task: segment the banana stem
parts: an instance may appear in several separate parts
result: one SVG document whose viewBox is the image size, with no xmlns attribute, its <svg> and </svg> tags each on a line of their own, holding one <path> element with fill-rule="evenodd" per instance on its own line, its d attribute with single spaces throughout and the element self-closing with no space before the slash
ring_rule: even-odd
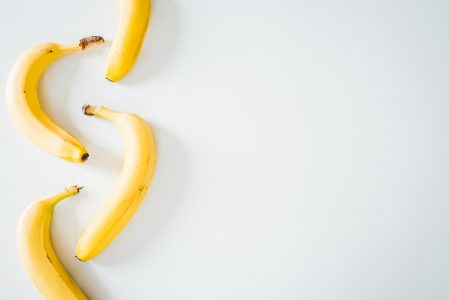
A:
<svg viewBox="0 0 449 300">
<path fill-rule="evenodd" d="M 117 113 L 102 106 L 84 105 L 82 108 L 84 114 L 90 116 L 94 115 L 97 116 L 113 121 L 117 118 L 118 114 Z"/>
<path fill-rule="evenodd" d="M 78 194 L 79 192 L 83 187 L 75 186 L 77 185 L 73 185 L 68 187 L 67 187 L 63 190 L 51 196 L 46 200 L 51 206 L 55 206 L 58 203 L 64 199 L 74 195 Z"/>
<path fill-rule="evenodd" d="M 103 37 L 99 36 L 91 36 L 81 39 L 78 46 L 82 48 L 80 49 L 83 50 L 90 46 L 90 45 L 99 43 L 103 43 L 104 41 Z"/>
<path fill-rule="evenodd" d="M 74 53 L 72 52 L 82 51 L 93 45 L 101 43 L 105 42 L 104 41 L 103 37 L 99 36 L 91 36 L 83 38 L 78 42 L 80 43 L 67 45 L 61 47 L 61 50 L 65 52 L 65 54 Z"/>
</svg>

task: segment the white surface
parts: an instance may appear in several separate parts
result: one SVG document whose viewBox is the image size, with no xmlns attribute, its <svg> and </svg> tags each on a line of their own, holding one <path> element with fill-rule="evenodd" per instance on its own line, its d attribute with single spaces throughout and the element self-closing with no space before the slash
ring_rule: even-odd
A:
<svg viewBox="0 0 449 300">
<path fill-rule="evenodd" d="M 121 84 L 112 84 L 102 78 L 109 45 L 60 59 L 44 76 L 41 88 L 44 109 L 88 147 L 92 156 L 85 165 L 73 165 L 49 156 L 35 148 L 14 129 L 3 104 L 0 113 L 2 215 L 0 222 L 1 299 L 41 299 L 21 267 L 16 254 L 15 232 L 18 219 L 26 205 L 73 182 L 87 186 L 79 196 L 58 205 L 52 232 L 58 255 L 91 299 L 358 299 L 449 299 L 449 247 L 449 100 L 449 3 L 445 1 L 265 1 L 155 0 L 151 25 L 141 57 L 132 73 Z M 139 113 L 155 127 L 159 153 L 158 169 L 148 196 L 133 220 L 103 255 L 84 265 L 73 258 L 78 235 L 105 200 L 119 172 L 122 146 L 114 127 L 106 121 L 82 116 L 80 108 L 84 103 L 103 104 L 111 108 Z M 118 1 L 43 1 L 4 1 L 0 8 L 2 43 L 0 62 L 0 91 L 2 95 L 9 70 L 17 56 L 32 44 L 45 41 L 73 42 L 87 35 L 100 34 L 111 40 L 117 23 Z"/>
</svg>

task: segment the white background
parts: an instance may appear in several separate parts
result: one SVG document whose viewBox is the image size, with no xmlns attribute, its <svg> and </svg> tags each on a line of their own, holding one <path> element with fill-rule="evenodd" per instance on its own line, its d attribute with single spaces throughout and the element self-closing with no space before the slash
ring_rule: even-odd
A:
<svg viewBox="0 0 449 300">
<path fill-rule="evenodd" d="M 63 201 L 56 209 L 52 233 L 55 247 L 63 263 L 91 299 L 355 299 L 449 299 L 449 99 L 449 2 L 441 0 L 320 1 L 266 0 L 226 1 L 196 0 L 155 0 L 147 39 L 135 69 L 122 82 L 114 84 L 103 79 L 109 44 L 60 59 L 44 75 L 40 90 L 43 106 L 50 116 L 84 143 L 92 155 L 85 165 L 76 165 L 54 158 L 31 145 L 13 128 L 4 104 L 0 106 L 1 178 L 0 258 L 2 299 L 41 299 L 18 261 L 15 238 L 18 219 L 27 205 L 74 182 L 86 187 L 79 196 Z M 159 154 L 157 169 L 149 194 L 134 218 L 103 255 L 87 263 L 78 262 L 73 255 L 78 236 L 105 200 L 121 169 L 122 145 L 114 126 L 106 121 L 81 115 L 80 107 L 86 103 L 105 105 L 113 109 L 138 113 L 154 126 Z M 3 96 L 8 72 L 16 58 L 29 46 L 44 41 L 71 43 L 84 36 L 99 34 L 111 41 L 117 24 L 119 1 L 76 1 L 44 0 L 36 1 L 3 1 L 0 8 L 1 47 L 0 64 L 0 91 Z"/>
</svg>

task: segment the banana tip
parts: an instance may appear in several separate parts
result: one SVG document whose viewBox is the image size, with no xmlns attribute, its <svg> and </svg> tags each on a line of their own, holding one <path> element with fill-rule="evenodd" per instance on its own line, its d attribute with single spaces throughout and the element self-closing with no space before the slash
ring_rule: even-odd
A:
<svg viewBox="0 0 449 300">
<path fill-rule="evenodd" d="M 84 261 L 77 256 L 74 257 L 81 262 L 86 262 Z"/>
<path fill-rule="evenodd" d="M 88 160 L 89 156 L 89 154 L 88 153 L 84 153 L 81 157 L 81 161 L 84 162 Z"/>
</svg>

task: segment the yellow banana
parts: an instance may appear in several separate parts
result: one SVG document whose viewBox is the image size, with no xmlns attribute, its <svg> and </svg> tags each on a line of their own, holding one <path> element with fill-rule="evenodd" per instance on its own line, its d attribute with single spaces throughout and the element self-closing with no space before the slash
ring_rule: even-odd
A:
<svg viewBox="0 0 449 300">
<path fill-rule="evenodd" d="M 118 81 L 128 73 L 132 68 L 139 54 L 149 22 L 151 7 L 151 0 L 120 0 L 120 11 L 121 9 L 119 24 L 109 55 L 106 72 L 106 79 L 114 82 Z"/>
<path fill-rule="evenodd" d="M 71 186 L 66 188 L 62 191 L 46 199 L 31 204 L 24 212 L 20 220 L 19 224 L 17 240 L 20 259 L 28 274 L 45 299 L 55 300 L 88 299 L 67 272 L 59 260 L 52 246 L 50 231 L 53 213 L 55 205 L 60 201 L 79 192 L 80 187 L 75 186 Z"/>
<path fill-rule="evenodd" d="M 40 79 L 47 68 L 56 60 L 62 56 L 74 52 L 83 50 L 91 44 L 103 41 L 103 38 L 95 36 L 82 39 L 79 44 L 65 45 L 54 43 L 45 43 L 36 45 L 28 50 L 17 60 L 10 73 L 7 85 L 7 99 L 8 109 L 13 121 L 22 133 L 36 146 L 49 153 L 71 162 L 80 163 L 86 161 L 89 156 L 88 152 L 82 144 L 56 124 L 48 117 L 42 109 L 38 97 L 38 87 Z"/>
<path fill-rule="evenodd" d="M 77 258 L 82 261 L 86 261 L 98 255 L 108 246 L 124 227 L 132 217 L 140 205 L 146 193 L 154 172 L 156 161 L 156 146 L 154 137 L 152 131 L 143 119 L 134 114 L 114 112 L 102 106 L 94 106 L 87 105 L 82 108 L 86 115 L 95 115 L 111 121 L 116 125 L 124 142 L 125 148 L 125 154 L 124 163 L 118 180 L 108 200 L 93 220 L 84 231 L 78 241 L 76 252 Z"/>
</svg>

